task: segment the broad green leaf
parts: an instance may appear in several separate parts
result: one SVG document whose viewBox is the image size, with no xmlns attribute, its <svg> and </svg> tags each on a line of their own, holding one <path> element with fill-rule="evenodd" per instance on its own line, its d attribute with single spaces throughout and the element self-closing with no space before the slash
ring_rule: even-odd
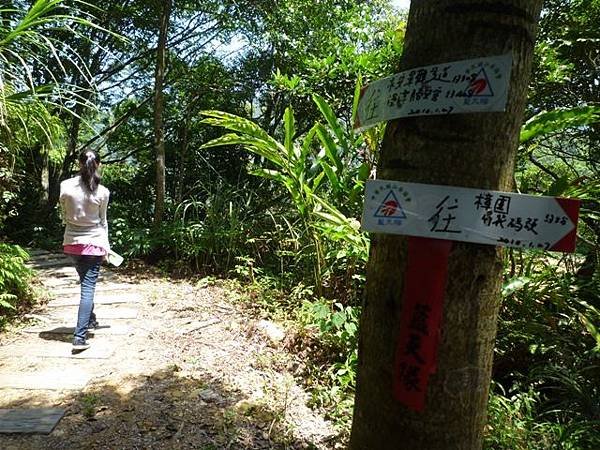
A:
<svg viewBox="0 0 600 450">
<path fill-rule="evenodd" d="M 525 143 L 537 137 L 550 133 L 570 128 L 583 126 L 600 121 L 600 107 L 594 106 L 586 106 L 567 109 L 558 109 L 547 112 L 541 112 L 527 121 L 521 130 L 520 137 L 520 142 Z"/>
<path fill-rule="evenodd" d="M 280 152 L 285 153 L 286 151 L 285 147 L 274 139 L 265 131 L 252 121 L 229 113 L 211 110 L 201 111 L 201 115 L 208 117 L 200 122 L 221 127 L 257 138 L 270 143 L 274 149 L 276 148 Z"/>
<path fill-rule="evenodd" d="M 344 130 L 330 105 L 326 102 L 323 98 L 316 94 L 313 94 L 313 100 L 314 100 L 330 128 L 331 130 L 337 138 L 339 143 L 343 148 L 346 153 L 350 150 L 346 139 Z"/>
<path fill-rule="evenodd" d="M 333 140 L 331 136 L 325 127 L 321 124 L 317 124 L 316 129 L 317 135 L 323 146 L 323 149 L 330 161 L 336 168 L 340 174 L 343 170 L 343 163 L 338 155 L 337 146 Z"/>
<path fill-rule="evenodd" d="M 321 171 L 316 177 L 314 177 L 312 185 L 313 189 L 313 191 L 317 191 L 321 183 L 325 176 L 325 172 Z"/>
<path fill-rule="evenodd" d="M 299 151 L 295 151 L 295 147 L 293 141 L 295 133 L 295 122 L 293 110 L 291 106 L 286 109 L 284 115 L 284 122 L 285 140 L 284 145 L 287 151 L 288 158 L 294 157 L 299 160 L 300 156 Z"/>
<path fill-rule="evenodd" d="M 356 333 L 358 329 L 356 324 L 352 322 L 346 322 L 344 325 L 346 332 L 352 336 L 354 336 Z"/>
<path fill-rule="evenodd" d="M 356 81 L 353 99 L 352 116 L 352 124 L 354 124 L 356 120 L 356 116 L 360 99 L 360 95 L 362 90 L 362 77 L 360 74 Z"/>
<path fill-rule="evenodd" d="M 230 133 L 212 140 L 202 145 L 200 149 L 231 145 L 242 145 L 249 151 L 263 157 L 273 163 L 281 167 L 288 167 L 289 164 L 285 161 L 277 151 L 271 147 L 269 142 L 250 136 L 241 136 L 234 133 Z"/>
<path fill-rule="evenodd" d="M 338 177 L 336 173 L 332 167 L 326 162 L 321 160 L 320 163 L 321 166 L 331 184 L 332 188 L 336 191 L 340 191 L 340 182 Z"/>
<path fill-rule="evenodd" d="M 286 177 L 280 172 L 275 170 L 259 168 L 257 167 L 247 170 L 250 174 L 282 183 L 284 186 L 286 183 Z"/>
<path fill-rule="evenodd" d="M 596 348 L 600 350 L 600 333 L 597 328 L 588 317 L 581 313 L 578 313 L 579 318 L 582 323 L 586 328 L 588 331 L 596 341 Z"/>
<path fill-rule="evenodd" d="M 337 328 L 339 328 L 345 323 L 346 319 L 345 314 L 342 312 L 338 311 L 333 314 L 331 318 L 333 325 Z"/>
<path fill-rule="evenodd" d="M 357 172 L 357 177 L 359 181 L 363 181 L 363 182 L 367 180 L 370 174 L 370 166 L 366 163 L 362 163 Z"/>
<path fill-rule="evenodd" d="M 304 162 L 311 151 L 311 146 L 313 142 L 317 129 L 321 125 L 317 123 L 312 127 L 304 138 L 302 144 L 302 153 L 300 159 Z"/>
<path fill-rule="evenodd" d="M 312 305 L 312 309 L 314 316 L 317 320 L 322 320 L 327 318 L 330 314 L 330 310 L 328 306 L 323 303 L 316 303 Z"/>
</svg>

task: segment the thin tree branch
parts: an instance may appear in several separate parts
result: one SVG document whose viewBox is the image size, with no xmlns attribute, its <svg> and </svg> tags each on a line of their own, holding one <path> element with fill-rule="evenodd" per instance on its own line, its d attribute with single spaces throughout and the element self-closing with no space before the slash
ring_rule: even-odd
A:
<svg viewBox="0 0 600 450">
<path fill-rule="evenodd" d="M 530 161 L 537 167 L 541 170 L 549 175 L 555 179 L 561 178 L 558 175 L 546 167 L 541 163 L 537 160 L 533 154 L 533 151 L 530 151 L 528 156 Z"/>
<path fill-rule="evenodd" d="M 131 109 L 114 122 L 113 124 L 103 130 L 95 136 L 80 146 L 77 150 L 80 151 L 92 144 L 105 135 L 113 132 L 119 127 L 130 117 L 136 112 L 138 111 L 154 97 L 150 96 L 145 99 L 138 105 L 134 108 Z"/>
<path fill-rule="evenodd" d="M 152 149 L 153 145 L 154 144 L 151 144 L 144 147 L 138 148 L 137 148 L 128 153 L 124 156 L 120 158 L 106 161 L 103 161 L 103 164 L 112 164 L 122 162 L 126 160 L 130 157 L 143 151 L 147 150 Z"/>
</svg>

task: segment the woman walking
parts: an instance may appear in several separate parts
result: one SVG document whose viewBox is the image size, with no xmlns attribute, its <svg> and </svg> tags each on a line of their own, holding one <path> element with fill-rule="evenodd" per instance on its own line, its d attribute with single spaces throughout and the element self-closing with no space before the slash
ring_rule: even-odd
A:
<svg viewBox="0 0 600 450">
<path fill-rule="evenodd" d="M 69 255 L 73 258 L 80 280 L 81 287 L 80 300 L 76 327 L 73 340 L 73 350 L 77 351 L 89 348 L 87 341 L 87 330 L 99 326 L 94 313 L 94 295 L 101 264 L 109 252 L 108 227 L 106 215 L 109 198 L 109 190 L 100 184 L 100 177 L 99 173 L 100 161 L 99 155 L 95 152 L 90 150 L 85 150 L 79 156 L 80 171 L 78 176 L 69 179 L 62 182 L 60 188 L 60 202 L 65 229 L 63 244 L 64 253 Z"/>
</svg>

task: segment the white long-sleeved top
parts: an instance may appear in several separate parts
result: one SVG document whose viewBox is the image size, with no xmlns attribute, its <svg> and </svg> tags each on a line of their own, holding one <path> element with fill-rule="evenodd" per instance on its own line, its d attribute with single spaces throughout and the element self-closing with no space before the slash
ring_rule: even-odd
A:
<svg viewBox="0 0 600 450">
<path fill-rule="evenodd" d="M 105 249 L 107 253 L 110 249 L 108 234 L 107 209 L 110 193 L 108 189 L 100 184 L 92 194 L 84 185 L 79 175 L 62 182 L 60 186 L 60 200 L 63 222 L 65 226 L 63 245 L 84 244 L 90 244 Z"/>
</svg>

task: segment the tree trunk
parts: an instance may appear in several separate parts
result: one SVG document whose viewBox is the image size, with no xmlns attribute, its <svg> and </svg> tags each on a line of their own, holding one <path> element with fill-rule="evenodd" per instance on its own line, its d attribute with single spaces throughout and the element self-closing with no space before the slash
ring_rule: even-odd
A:
<svg viewBox="0 0 600 450">
<path fill-rule="evenodd" d="M 165 0 L 163 4 L 163 8 L 160 20 L 159 39 L 157 53 L 157 59 L 155 75 L 154 125 L 156 163 L 156 196 L 155 203 L 154 226 L 159 227 L 163 220 L 165 204 L 165 147 L 164 138 L 163 115 L 164 106 L 163 99 L 163 86 L 166 62 L 166 43 L 171 10 L 172 0 Z"/>
<path fill-rule="evenodd" d="M 176 189 L 175 198 L 176 204 L 180 204 L 183 198 L 183 188 L 186 178 L 186 164 L 189 145 L 189 137 L 192 115 L 192 111 L 198 97 L 194 97 L 188 104 L 186 108 L 184 121 L 181 132 L 181 144 L 180 148 L 178 170 L 177 169 L 178 177 L 176 181 Z"/>
<path fill-rule="evenodd" d="M 407 409 L 393 398 L 394 359 L 403 300 L 402 296 L 407 255 L 406 237 L 386 235 L 373 235 L 360 330 L 358 378 L 351 441 L 352 450 L 425 450 L 480 449 L 485 422 L 502 271 L 502 252 L 496 247 L 455 242 L 450 256 L 438 358 L 437 372 L 430 377 L 424 413 L 417 413 Z M 437 1 L 413 0 L 410 10 L 401 70 L 451 61 L 512 53 L 513 65 L 506 112 L 461 114 L 400 119 L 388 124 L 382 150 L 378 178 L 411 182 L 500 190 L 511 190 L 513 170 L 526 99 L 526 90 L 531 69 L 534 41 L 542 0 L 443 0 Z"/>
</svg>

